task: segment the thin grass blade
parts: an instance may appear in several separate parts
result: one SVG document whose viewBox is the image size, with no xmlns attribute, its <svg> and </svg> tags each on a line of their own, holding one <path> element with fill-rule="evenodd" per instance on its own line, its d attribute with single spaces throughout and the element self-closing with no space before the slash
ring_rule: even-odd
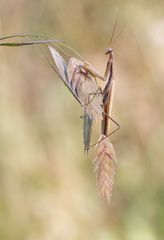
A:
<svg viewBox="0 0 164 240">
<path fill-rule="evenodd" d="M 56 43 L 60 41 L 61 40 L 55 40 L 51 39 L 53 40 L 38 40 L 34 41 L 20 42 L 12 42 L 0 43 L 0 46 L 17 47 L 20 46 L 32 45 L 43 44 L 47 44 Z"/>
</svg>

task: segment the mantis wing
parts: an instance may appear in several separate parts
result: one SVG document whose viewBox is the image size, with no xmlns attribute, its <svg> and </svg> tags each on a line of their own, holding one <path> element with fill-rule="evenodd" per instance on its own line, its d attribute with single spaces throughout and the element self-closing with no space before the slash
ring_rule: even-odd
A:
<svg viewBox="0 0 164 240">
<path fill-rule="evenodd" d="M 68 74 L 67 72 L 68 66 L 66 62 L 63 58 L 56 50 L 56 49 L 50 46 L 48 46 L 49 50 L 54 61 L 56 65 L 57 69 L 57 71 L 55 67 L 54 68 L 55 70 L 63 81 L 64 83 L 68 88 L 73 95 L 80 104 L 81 104 L 81 102 L 77 94 L 72 88 L 69 82 L 68 78 Z"/>
<path fill-rule="evenodd" d="M 96 83 L 95 78 L 91 75 L 89 73 L 84 67 L 84 62 L 83 62 L 78 59 L 71 57 L 67 64 L 66 62 L 61 55 L 57 52 L 55 48 L 48 46 L 49 49 L 57 68 L 57 71 L 59 75 L 71 92 L 79 102 L 83 108 L 84 113 L 83 120 L 84 118 L 83 131 L 84 147 L 85 151 L 88 151 L 90 147 L 91 132 L 94 119 L 95 121 L 98 117 L 102 118 L 102 111 L 103 111 L 102 107 L 103 103 L 102 101 L 102 97 L 100 93 L 98 93 L 98 87 Z"/>
<path fill-rule="evenodd" d="M 66 62 L 62 57 L 56 50 L 56 49 L 50 46 L 48 47 L 55 63 L 59 72 L 60 77 L 61 77 L 66 84 L 68 84 L 67 66 Z"/>
<path fill-rule="evenodd" d="M 68 68 L 67 73 L 68 71 L 68 76 L 69 82 L 72 88 L 77 94 L 81 102 L 82 107 L 84 112 L 83 119 L 84 120 L 83 127 L 84 150 L 88 152 L 90 148 L 91 134 L 92 129 L 93 121 L 97 119 L 98 117 L 102 119 L 102 110 L 103 112 L 102 105 L 103 105 L 102 100 L 102 95 L 98 91 L 99 89 L 97 85 L 94 77 L 88 73 L 84 66 L 84 62 L 83 62 L 78 59 L 72 57 L 69 61 Z"/>
</svg>

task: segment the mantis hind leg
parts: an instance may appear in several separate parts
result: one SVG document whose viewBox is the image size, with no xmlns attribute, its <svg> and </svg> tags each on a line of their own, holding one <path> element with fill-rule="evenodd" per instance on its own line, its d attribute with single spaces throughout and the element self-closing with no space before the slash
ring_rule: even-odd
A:
<svg viewBox="0 0 164 240">
<path fill-rule="evenodd" d="M 105 136 L 108 137 L 112 135 L 114 133 L 120 129 L 120 126 L 118 122 L 116 121 L 110 116 L 105 113 L 104 114 L 117 126 L 115 130 L 114 130 L 110 133 Z"/>
<path fill-rule="evenodd" d="M 80 106 L 85 107 L 91 103 L 92 103 L 92 102 L 97 95 L 102 95 L 102 90 L 100 86 L 96 91 L 95 93 L 91 93 L 87 94 L 89 95 L 89 101 L 85 104 Z M 93 95 L 92 99 L 90 101 L 90 96 L 92 96 Z"/>
<path fill-rule="evenodd" d="M 94 147 L 96 145 L 102 141 L 103 140 L 107 138 L 112 135 L 120 129 L 120 125 L 110 116 L 105 113 L 104 114 L 117 126 L 116 129 L 115 129 L 110 133 L 105 136 L 100 140 L 93 144 L 92 144 L 90 148 Z"/>
</svg>

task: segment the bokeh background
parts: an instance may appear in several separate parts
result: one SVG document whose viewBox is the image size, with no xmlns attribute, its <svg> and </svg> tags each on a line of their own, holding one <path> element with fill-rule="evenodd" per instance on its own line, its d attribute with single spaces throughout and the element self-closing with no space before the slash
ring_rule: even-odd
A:
<svg viewBox="0 0 164 240">
<path fill-rule="evenodd" d="M 82 113 L 78 104 L 49 65 L 45 58 L 36 46 L 14 48 L 0 47 L 0 239 L 5 240 L 105 240 L 164 240 L 164 122 L 164 78 L 164 2 L 160 0 L 153 1 L 149 0 L 137 1 L 81 0 L 40 0 L 36 1 L 28 0 L 0 0 L 0 35 L 19 33 L 37 33 L 52 38 L 62 39 L 77 50 L 103 74 L 107 60 L 104 51 L 108 44 L 118 11 L 119 15 L 116 33 L 112 45 L 115 52 L 115 79 L 117 83 L 114 102 L 113 117 L 121 124 L 121 130 L 111 137 L 117 154 L 118 161 L 112 200 L 110 205 L 103 202 L 97 196 L 92 165 L 94 157 L 94 148 L 87 157 L 83 154 L 82 131 L 82 121 L 79 117 Z M 96 126 L 93 142 L 97 140 L 99 130 Z"/>
</svg>

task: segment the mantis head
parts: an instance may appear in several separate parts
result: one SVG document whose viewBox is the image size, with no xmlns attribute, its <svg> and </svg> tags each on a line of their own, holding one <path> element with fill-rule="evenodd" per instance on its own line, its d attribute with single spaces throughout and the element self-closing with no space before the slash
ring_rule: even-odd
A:
<svg viewBox="0 0 164 240">
<path fill-rule="evenodd" d="M 113 49 L 111 48 L 107 48 L 105 51 L 106 56 L 107 55 L 113 53 Z"/>
</svg>

